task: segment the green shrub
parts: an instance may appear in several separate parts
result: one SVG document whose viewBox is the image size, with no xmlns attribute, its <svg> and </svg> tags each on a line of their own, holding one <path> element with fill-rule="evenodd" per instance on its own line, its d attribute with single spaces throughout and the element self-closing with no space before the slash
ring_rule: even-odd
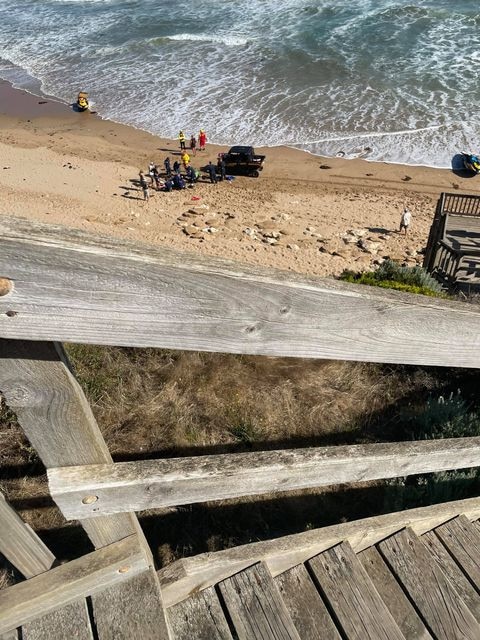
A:
<svg viewBox="0 0 480 640">
<path fill-rule="evenodd" d="M 480 436 L 480 414 L 473 408 L 457 392 L 457 396 L 452 394 L 447 398 L 440 396 L 436 399 L 430 398 L 423 410 L 413 409 L 403 412 L 401 419 L 405 424 L 405 428 L 409 438 L 417 440 L 422 439 L 433 439 Z"/>
<path fill-rule="evenodd" d="M 355 272 L 348 270 L 344 271 L 340 276 L 341 280 L 357 284 L 362 284 L 397 290 L 412 293 L 436 297 L 445 297 L 440 284 L 429 274 L 422 267 L 416 266 L 412 267 L 402 266 L 390 260 L 386 260 L 377 270 L 369 272 Z"/>
<path fill-rule="evenodd" d="M 402 510 L 419 506 L 466 498 L 478 494 L 480 487 L 480 471 L 478 467 L 469 469 L 461 469 L 394 479 L 388 482 L 384 496 L 385 506 L 388 510 Z M 413 440 L 470 437 L 480 435 L 480 415 L 476 409 L 467 403 L 458 391 L 457 395 L 451 394 L 447 399 L 442 396 L 429 399 L 422 408 L 417 407 L 411 408 L 401 413 L 400 418 L 404 425 L 405 439 Z"/>
</svg>

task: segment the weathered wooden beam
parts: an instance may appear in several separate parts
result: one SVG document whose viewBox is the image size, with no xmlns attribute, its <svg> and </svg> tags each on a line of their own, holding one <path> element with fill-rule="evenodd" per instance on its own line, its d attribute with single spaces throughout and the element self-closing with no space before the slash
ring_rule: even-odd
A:
<svg viewBox="0 0 480 640">
<path fill-rule="evenodd" d="M 313 577 L 330 608 L 336 621 L 346 638 L 350 640 L 405 640 L 405 639 L 384 601 L 374 586 L 351 546 L 348 542 L 343 542 L 311 559 L 308 564 Z"/>
<path fill-rule="evenodd" d="M 7 338 L 135 346 L 147 346 L 224 352 L 470 367 L 480 367 L 480 311 L 473 305 L 396 292 L 236 264 L 228 261 L 173 251 L 165 248 L 150 248 L 117 239 L 99 238 L 75 230 L 41 224 L 36 222 L 4 217 L 0 219 L 0 276 L 12 282 L 12 289 L 0 297 L 0 336 Z"/>
<path fill-rule="evenodd" d="M 0 634 L 7 632 L 48 613 L 82 598 L 99 592 L 107 587 L 128 579 L 148 569 L 149 564 L 136 536 L 132 536 L 58 567 L 31 579 L 0 591 Z"/>
<path fill-rule="evenodd" d="M 438 440 L 298 449 L 235 454 L 213 455 L 146 461 L 117 463 L 113 465 L 94 465 L 49 469 L 48 474 L 51 495 L 67 519 L 82 519 L 121 512 L 221 500 L 242 496 L 396 477 L 476 466 L 480 466 L 480 437 Z"/>
<path fill-rule="evenodd" d="M 380 543 L 378 548 L 398 581 L 437 640 L 478 640 L 480 636 L 480 625 L 466 605 L 461 599 L 451 582 L 427 551 L 427 549 L 409 527 Z"/>
<path fill-rule="evenodd" d="M 127 581 L 113 585 L 92 596 L 92 610 L 95 623 L 97 640 L 168 640 L 170 636 L 163 606 L 158 578 L 153 568 L 131 578 Z"/>
<path fill-rule="evenodd" d="M 460 514 L 464 514 L 470 521 L 480 518 L 480 497 L 467 499 L 402 511 L 321 528 L 266 541 L 252 543 L 213 553 L 210 552 L 178 560 L 158 572 L 161 581 L 164 606 L 169 607 L 178 603 L 197 591 L 214 585 L 221 580 L 259 561 L 265 562 L 274 577 L 343 541 L 348 541 L 357 553 L 373 545 L 408 526 L 419 536 Z"/>
<path fill-rule="evenodd" d="M 17 570 L 28 579 L 49 570 L 55 561 L 55 557 L 29 525 L 24 522 L 14 509 L 10 506 L 0 491 L 0 551 Z"/>
<path fill-rule="evenodd" d="M 22 626 L 22 640 L 95 640 L 92 629 L 88 611 L 87 602 L 84 597 L 78 600 L 44 615 Z"/>
<path fill-rule="evenodd" d="M 0 340 L 0 392 L 4 397 L 8 406 L 16 413 L 18 420 L 30 442 L 47 468 L 82 464 L 111 463 L 112 459 L 84 394 L 71 371 L 70 366 L 61 345 L 52 343 Z M 91 520 L 81 523 L 95 546 L 104 546 L 140 531 L 136 516 L 128 513 L 101 519 L 97 522 Z"/>
</svg>

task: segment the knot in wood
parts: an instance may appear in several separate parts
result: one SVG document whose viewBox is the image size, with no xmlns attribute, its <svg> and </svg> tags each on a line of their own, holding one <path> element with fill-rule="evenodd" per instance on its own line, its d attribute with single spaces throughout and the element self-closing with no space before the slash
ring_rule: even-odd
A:
<svg viewBox="0 0 480 640">
<path fill-rule="evenodd" d="M 257 324 L 251 324 L 253 325 L 249 325 L 245 328 L 245 332 L 249 334 L 252 334 L 258 331 L 259 327 Z"/>
<path fill-rule="evenodd" d="M 13 283 L 10 279 L 2 277 L 0 277 L 0 297 L 9 294 L 13 289 Z"/>
</svg>

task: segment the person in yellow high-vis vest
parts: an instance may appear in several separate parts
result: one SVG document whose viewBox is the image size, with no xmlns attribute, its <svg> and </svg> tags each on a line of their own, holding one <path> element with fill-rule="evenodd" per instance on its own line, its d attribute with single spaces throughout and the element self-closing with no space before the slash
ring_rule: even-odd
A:
<svg viewBox="0 0 480 640">
<path fill-rule="evenodd" d="M 180 142 L 180 148 L 181 150 L 185 150 L 186 148 L 185 141 L 186 143 L 186 137 L 183 131 L 181 130 L 180 129 L 178 138 Z"/>
</svg>

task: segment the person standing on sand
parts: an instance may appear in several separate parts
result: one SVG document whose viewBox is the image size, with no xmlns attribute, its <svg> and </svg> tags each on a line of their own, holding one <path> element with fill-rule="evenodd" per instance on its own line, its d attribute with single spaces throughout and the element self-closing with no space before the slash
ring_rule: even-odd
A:
<svg viewBox="0 0 480 640">
<path fill-rule="evenodd" d="M 222 153 L 218 159 L 217 166 L 218 169 L 220 174 L 220 181 L 224 181 L 226 177 L 226 166 L 224 158 Z"/>
<path fill-rule="evenodd" d="M 168 178 L 170 178 L 172 174 L 172 171 L 169 157 L 168 157 L 164 160 L 164 164 L 166 176 Z"/>
<path fill-rule="evenodd" d="M 211 184 L 216 184 L 217 182 L 216 168 L 210 160 L 207 166 L 207 171 L 209 175 L 210 179 Z"/>
<path fill-rule="evenodd" d="M 206 141 L 207 143 L 207 137 L 205 131 L 202 129 L 201 128 L 199 135 L 199 150 L 201 151 L 205 151 Z"/>
<path fill-rule="evenodd" d="M 140 187 L 143 189 L 147 184 L 145 176 L 143 170 L 140 170 L 139 173 L 139 179 Z"/>
<path fill-rule="evenodd" d="M 196 150 L 197 142 L 194 134 L 192 132 L 190 140 L 190 149 L 193 156 L 196 156 Z"/>
<path fill-rule="evenodd" d="M 409 209 L 405 206 L 401 217 L 399 231 L 401 233 L 403 228 L 405 232 L 405 235 L 407 235 L 408 228 L 411 222 L 411 213 Z"/>
<path fill-rule="evenodd" d="M 153 187 L 155 180 L 155 164 L 152 160 L 149 164 L 148 169 L 148 174 L 151 180 L 151 186 Z"/>
<path fill-rule="evenodd" d="M 183 131 L 181 130 L 180 129 L 178 138 L 180 143 L 180 148 L 181 150 L 185 150 L 186 148 L 185 141 L 186 143 L 186 137 Z"/>
<path fill-rule="evenodd" d="M 144 201 L 148 202 L 150 197 L 149 189 L 148 185 L 145 180 L 142 186 L 143 196 Z"/>
</svg>

